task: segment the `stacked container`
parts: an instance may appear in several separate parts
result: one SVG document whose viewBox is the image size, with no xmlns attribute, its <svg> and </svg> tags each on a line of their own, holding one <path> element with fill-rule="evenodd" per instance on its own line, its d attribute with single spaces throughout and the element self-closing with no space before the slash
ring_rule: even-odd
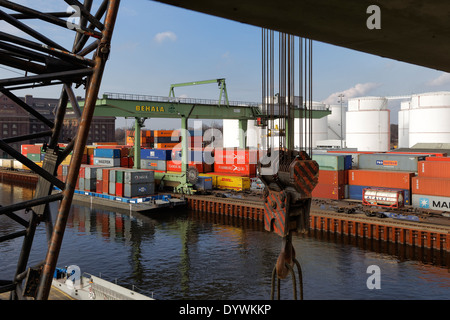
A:
<svg viewBox="0 0 450 320">
<path fill-rule="evenodd" d="M 154 172 L 149 170 L 127 170 L 123 172 L 123 196 L 131 198 L 134 197 L 141 197 L 151 195 L 155 193 Z"/>
<path fill-rule="evenodd" d="M 172 148 L 176 146 L 180 141 L 181 138 L 179 130 L 155 130 L 154 133 L 154 144 L 155 148 L 159 149 L 160 148 Z"/>
<path fill-rule="evenodd" d="M 450 161 L 445 160 L 441 161 L 437 161 L 434 159 L 430 161 L 420 161 L 418 167 L 418 176 L 412 179 L 412 205 L 415 207 L 446 211 L 450 211 Z"/>
<path fill-rule="evenodd" d="M 214 173 L 237 175 L 249 177 L 255 177 L 256 173 L 258 157 L 258 151 L 256 150 L 237 148 L 227 148 L 223 149 L 215 149 L 214 154 Z"/>
<path fill-rule="evenodd" d="M 166 166 L 167 161 L 171 159 L 171 149 L 141 149 L 141 169 L 148 169 L 160 172 L 165 172 L 167 169 L 167 164 Z"/>
<path fill-rule="evenodd" d="M 424 160 L 427 156 L 422 154 L 396 153 L 374 153 L 370 154 L 360 154 L 358 163 L 359 169 L 350 171 L 348 179 L 349 199 L 362 200 L 362 190 L 365 188 L 374 187 L 395 189 L 399 189 L 403 190 L 405 202 L 406 205 L 411 204 L 411 180 L 415 175 L 419 161 Z"/>
<path fill-rule="evenodd" d="M 115 167 L 120 167 L 121 163 L 121 150 L 117 148 L 97 148 L 95 149 L 94 150 L 94 165 L 108 166 Z"/>
<path fill-rule="evenodd" d="M 312 197 L 317 198 L 333 199 L 337 200 L 345 198 L 346 196 L 347 173 L 352 167 L 352 159 L 351 155 L 317 154 L 313 154 L 311 158 L 319 164 L 319 174 L 318 183 L 312 193 Z"/>
</svg>

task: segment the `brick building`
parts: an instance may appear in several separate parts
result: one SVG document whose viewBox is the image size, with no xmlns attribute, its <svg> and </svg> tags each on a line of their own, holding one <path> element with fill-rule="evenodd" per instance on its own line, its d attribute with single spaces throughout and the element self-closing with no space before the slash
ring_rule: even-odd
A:
<svg viewBox="0 0 450 320">
<path fill-rule="evenodd" d="M 30 134 L 48 130 L 49 128 L 27 112 L 6 96 L 0 93 L 0 139 Z M 115 141 L 115 117 L 94 117 L 91 124 L 91 127 L 87 143 L 91 144 L 94 142 L 110 142 Z M 48 119 L 54 120 L 54 115 L 59 99 L 45 98 L 37 98 L 30 95 L 20 98 Z M 68 113 L 65 117 L 63 131 L 60 137 L 60 142 L 66 143 L 75 135 L 78 124 L 76 117 L 72 114 Z M 45 137 L 9 144 L 15 149 L 19 151 L 22 144 L 30 144 L 47 142 L 49 138 Z M 9 155 L 0 150 L 0 157 L 5 158 Z"/>
</svg>

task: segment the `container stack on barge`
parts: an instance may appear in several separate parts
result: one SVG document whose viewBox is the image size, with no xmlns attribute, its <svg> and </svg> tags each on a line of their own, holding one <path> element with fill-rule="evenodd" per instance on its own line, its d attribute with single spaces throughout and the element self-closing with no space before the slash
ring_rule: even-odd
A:
<svg viewBox="0 0 450 320">
<path fill-rule="evenodd" d="M 450 159 L 446 152 L 417 150 L 410 151 L 392 152 L 325 151 L 313 151 L 312 158 L 319 163 L 319 182 L 313 193 L 313 204 L 311 214 L 311 231 L 326 231 L 411 244 L 421 244 L 450 251 Z M 179 174 L 181 170 L 181 150 L 174 148 L 159 148 L 141 147 L 141 170 L 132 169 L 134 161 L 132 147 L 106 144 L 86 147 L 74 200 L 92 206 L 120 211 L 148 211 L 158 207 L 171 207 L 186 204 L 190 209 L 247 219 L 263 221 L 264 217 L 264 207 L 261 201 L 262 184 L 257 175 L 258 150 L 230 148 L 189 148 L 188 159 L 190 167 L 198 170 L 197 194 L 180 196 L 168 192 L 157 194 L 160 182 L 151 175 L 155 172 Z M 27 168 L 13 160 L 1 159 L 3 182 L 21 172 L 21 176 L 34 177 Z M 38 156 L 39 146 L 24 145 L 21 151 L 40 165 L 43 152 Z M 57 176 L 64 181 L 70 159 L 58 167 Z M 400 199 L 404 202 L 388 205 L 389 199 Z M 150 136 L 161 138 L 170 133 L 159 133 Z M 378 203 L 372 199 L 364 199 L 365 195 L 377 198 Z M 200 145 L 202 141 L 194 140 L 191 145 Z M 162 146 L 164 139 L 159 139 L 158 145 Z M 389 193 L 384 200 L 381 195 Z M 195 140 L 202 137 L 194 135 Z"/>
</svg>

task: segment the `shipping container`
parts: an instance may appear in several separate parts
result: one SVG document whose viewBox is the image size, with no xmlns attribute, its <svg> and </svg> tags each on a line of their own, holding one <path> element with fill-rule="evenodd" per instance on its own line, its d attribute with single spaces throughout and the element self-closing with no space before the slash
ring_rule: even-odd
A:
<svg viewBox="0 0 450 320">
<path fill-rule="evenodd" d="M 85 182 L 85 179 L 80 177 L 78 181 L 78 190 L 80 190 L 84 191 L 85 187 L 84 180 Z"/>
<path fill-rule="evenodd" d="M 217 177 L 218 175 L 211 173 L 199 173 L 199 176 L 202 177 L 211 177 L 212 186 L 214 189 L 217 185 Z"/>
<path fill-rule="evenodd" d="M 94 157 L 94 165 L 108 166 L 113 167 L 120 167 L 121 161 L 120 157 L 118 158 L 106 158 Z"/>
<path fill-rule="evenodd" d="M 393 153 L 376 153 L 374 154 L 361 154 L 359 157 L 359 169 L 370 170 L 390 170 L 394 171 L 417 172 L 418 162 L 425 160 L 426 156 L 424 155 L 395 154 Z"/>
<path fill-rule="evenodd" d="M 155 186 L 154 182 L 149 184 L 125 184 L 124 186 L 124 190 L 123 194 L 124 196 L 129 198 L 136 197 L 141 197 L 151 195 L 155 193 Z"/>
<path fill-rule="evenodd" d="M 124 195 L 124 186 L 123 182 L 116 182 L 115 191 L 115 195 L 121 197 Z"/>
<path fill-rule="evenodd" d="M 203 156 L 203 150 L 195 150 L 189 149 L 187 154 L 188 158 L 187 157 L 188 162 L 202 162 L 204 161 Z M 182 151 L 178 149 L 176 149 L 171 151 L 171 160 L 177 161 L 181 161 L 182 159 Z"/>
<path fill-rule="evenodd" d="M 182 170 L 182 166 L 181 161 L 167 161 L 167 171 L 177 172 L 181 172 Z M 205 172 L 204 168 L 205 164 L 202 163 L 190 162 L 188 166 L 196 168 L 199 173 L 203 173 Z"/>
<path fill-rule="evenodd" d="M 41 154 L 39 153 L 27 153 L 26 157 L 34 162 L 37 162 L 41 161 Z"/>
<path fill-rule="evenodd" d="M 154 130 L 153 134 L 155 138 L 158 137 L 171 137 L 173 135 L 177 136 L 181 134 L 179 130 Z"/>
<path fill-rule="evenodd" d="M 319 170 L 331 170 L 335 171 L 348 170 L 349 162 L 351 167 L 351 156 L 347 155 L 320 154 L 313 154 L 311 158 L 318 163 L 319 167 Z M 347 170 L 346 168 L 347 165 Z"/>
<path fill-rule="evenodd" d="M 154 181 L 154 173 L 153 171 L 145 170 L 128 170 L 124 172 L 124 182 L 125 184 L 146 183 L 153 183 Z"/>
<path fill-rule="evenodd" d="M 450 178 L 450 161 L 419 161 L 418 166 L 418 176 L 433 177 Z"/>
<path fill-rule="evenodd" d="M 370 186 L 392 188 L 411 190 L 411 178 L 415 176 L 414 172 L 391 171 L 373 170 L 351 169 L 353 170 L 348 170 L 348 185 Z"/>
<path fill-rule="evenodd" d="M 336 185 L 340 185 L 347 184 L 348 180 L 348 171 L 346 170 L 335 171 L 329 170 L 319 170 L 318 184 Z"/>
<path fill-rule="evenodd" d="M 21 152 L 23 155 L 27 155 L 29 153 L 38 154 L 42 153 L 41 152 L 42 145 L 27 144 L 23 144 L 22 146 L 21 144 Z"/>
<path fill-rule="evenodd" d="M 447 153 L 443 152 L 423 152 L 405 151 L 390 151 L 385 153 L 407 154 L 418 155 L 423 155 L 433 157 L 447 157 Z"/>
<path fill-rule="evenodd" d="M 141 160 L 161 160 L 165 161 L 173 159 L 172 158 L 172 150 L 168 149 L 141 149 Z"/>
<path fill-rule="evenodd" d="M 154 137 L 154 143 L 164 143 L 162 144 L 169 143 L 179 143 L 181 140 L 181 136 L 177 136 L 173 137 L 172 136 L 169 136 L 165 137 Z"/>
<path fill-rule="evenodd" d="M 395 190 L 399 190 L 403 191 L 405 205 L 410 205 L 411 203 L 411 191 L 407 189 L 388 188 L 384 188 L 371 186 L 349 185 L 348 185 L 348 198 L 354 200 L 358 200 L 362 201 L 363 197 L 363 190 L 366 189 L 371 188 L 384 189 Z"/>
<path fill-rule="evenodd" d="M 421 176 L 417 176 L 412 179 L 412 183 L 411 188 L 413 194 L 420 194 L 429 195 L 442 196 L 446 197 L 450 196 L 450 179 L 446 178 L 426 177 Z"/>
<path fill-rule="evenodd" d="M 249 177 L 227 176 L 217 176 L 217 188 L 222 189 L 229 189 L 239 191 L 248 190 L 250 187 L 250 179 Z"/>
<path fill-rule="evenodd" d="M 153 160 L 141 159 L 141 168 L 143 169 L 147 169 L 161 171 L 166 171 L 167 169 L 167 162 L 169 161 L 159 160 Z"/>
<path fill-rule="evenodd" d="M 102 193 L 104 194 L 108 194 L 109 188 L 109 180 L 110 172 L 109 174 L 110 169 L 108 168 L 103 168 L 102 171 Z"/>
<path fill-rule="evenodd" d="M 450 197 L 437 196 L 421 194 L 413 194 L 412 197 L 412 206 L 418 208 L 429 209 L 441 211 L 445 211 L 449 212 L 450 210 Z"/>
<path fill-rule="evenodd" d="M 243 175 L 248 176 L 254 176 L 256 175 L 256 171 L 257 165 L 255 164 L 221 164 L 215 163 L 213 167 L 214 168 L 214 172 L 219 173 L 231 173 Z"/>
<path fill-rule="evenodd" d="M 314 189 L 313 189 L 312 193 L 312 197 L 315 198 L 328 199 L 332 199 L 337 200 L 346 198 L 345 197 L 345 186 L 343 185 L 320 184 L 319 185 L 318 183 Z"/>
<path fill-rule="evenodd" d="M 120 158 L 121 156 L 121 151 L 120 149 L 112 148 L 96 148 L 94 151 L 94 157 L 103 158 Z"/>
<path fill-rule="evenodd" d="M 101 193 L 99 194 L 103 193 L 103 180 L 101 180 L 97 179 L 96 182 L 96 191 L 94 192 L 99 193 Z"/>
<path fill-rule="evenodd" d="M 84 182 L 84 189 L 85 191 L 94 192 L 96 191 L 96 179 L 94 178 L 90 179 L 86 179 L 85 177 Z"/>
<path fill-rule="evenodd" d="M 446 156 L 444 157 L 426 157 L 426 159 L 424 160 L 429 161 L 450 161 L 450 157 Z"/>
<path fill-rule="evenodd" d="M 92 165 L 86 165 L 84 168 L 85 172 L 84 177 L 86 179 L 96 179 L 96 177 L 97 169 L 102 166 Z"/>
<path fill-rule="evenodd" d="M 212 181 L 212 177 L 210 176 L 199 176 L 197 181 L 195 184 L 195 188 L 198 190 L 207 191 L 205 190 L 210 190 L 213 188 Z"/>
<path fill-rule="evenodd" d="M 214 151 L 214 163 L 221 164 L 258 164 L 258 150 L 237 148 L 216 148 Z"/>
<path fill-rule="evenodd" d="M 179 143 L 175 143 L 177 142 L 173 143 L 156 143 L 155 142 L 154 147 L 159 149 L 162 148 L 174 148 L 178 146 L 179 148 Z"/>
</svg>

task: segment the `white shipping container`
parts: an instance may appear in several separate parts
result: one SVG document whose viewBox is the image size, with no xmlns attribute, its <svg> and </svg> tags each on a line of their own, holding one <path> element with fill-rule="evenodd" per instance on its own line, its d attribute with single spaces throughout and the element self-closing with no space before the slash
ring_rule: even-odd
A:
<svg viewBox="0 0 450 320">
<path fill-rule="evenodd" d="M 114 167 L 120 167 L 120 158 L 108 158 L 94 157 L 94 165 L 98 165 Z"/>
<path fill-rule="evenodd" d="M 412 194 L 412 206 L 417 208 L 437 210 L 440 211 L 449 211 L 450 213 L 450 197 L 434 196 L 430 195 Z"/>
</svg>

